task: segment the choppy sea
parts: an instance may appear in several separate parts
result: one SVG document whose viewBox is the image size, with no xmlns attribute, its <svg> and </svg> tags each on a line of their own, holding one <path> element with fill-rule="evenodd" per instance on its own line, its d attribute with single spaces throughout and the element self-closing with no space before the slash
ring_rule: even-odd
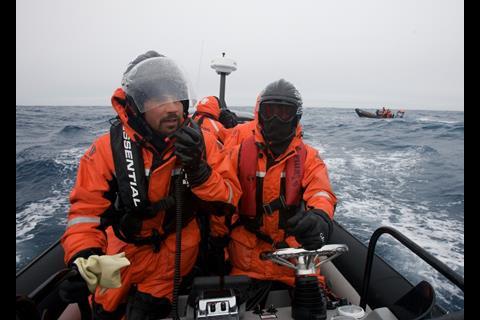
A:
<svg viewBox="0 0 480 320">
<path fill-rule="evenodd" d="M 464 112 L 407 110 L 403 119 L 375 119 L 359 118 L 353 109 L 325 108 L 305 108 L 302 120 L 305 140 L 318 149 L 328 168 L 332 186 L 339 200 L 335 219 L 366 244 L 375 228 L 385 225 L 396 228 L 460 274 L 464 275 Z M 96 137 L 109 131 L 109 118 L 115 116 L 112 107 L 36 106 L 16 106 L 16 267 L 18 271 L 57 239 L 65 229 L 69 193 L 74 183 L 79 159 Z M 377 251 L 382 257 L 414 283 L 424 278 L 436 287 L 439 303 L 449 310 L 463 309 L 464 297 L 462 292 L 391 238 L 386 236 L 380 238 Z M 249 107 L 232 107 L 233 110 L 252 111 Z"/>
</svg>

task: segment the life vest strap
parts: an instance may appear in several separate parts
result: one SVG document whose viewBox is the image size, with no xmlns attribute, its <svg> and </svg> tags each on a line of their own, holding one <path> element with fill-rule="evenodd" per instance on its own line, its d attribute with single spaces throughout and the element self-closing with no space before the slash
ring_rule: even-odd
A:
<svg viewBox="0 0 480 320">
<path fill-rule="evenodd" d="M 206 118 L 208 118 L 217 121 L 211 114 L 203 112 L 199 112 L 197 111 L 192 115 L 192 119 L 194 119 L 197 123 L 200 127 Z M 198 120 L 196 120 L 196 119 L 198 115 Z"/>
<path fill-rule="evenodd" d="M 248 219 L 239 219 L 239 223 L 235 226 L 242 225 L 243 225 L 245 229 L 246 230 L 252 233 L 260 240 L 270 244 L 275 249 L 287 248 L 290 246 L 284 241 L 274 241 L 270 236 L 263 232 L 258 229 L 255 225 L 256 224 L 251 223 L 251 220 L 247 218 Z"/>
<path fill-rule="evenodd" d="M 175 230 L 175 224 L 171 222 L 172 218 L 168 219 L 170 210 L 175 207 L 176 201 L 171 188 L 171 194 L 154 203 L 150 203 L 148 199 L 148 190 L 149 184 L 145 172 L 141 146 L 140 146 L 127 135 L 122 125 L 119 121 L 114 121 L 110 129 L 111 145 L 114 163 L 117 192 L 117 196 L 114 202 L 105 212 L 102 216 L 101 221 L 101 227 L 105 228 L 110 225 L 112 226 L 115 234 L 122 241 L 133 244 L 137 246 L 146 245 L 152 245 L 154 252 L 158 252 L 161 244 L 166 237 Z M 129 226 L 122 226 L 121 220 L 126 216 L 130 214 L 137 219 L 135 222 L 141 225 L 143 220 L 155 217 L 159 211 L 165 211 L 165 218 L 162 226 L 163 232 L 161 235 L 157 229 L 152 229 L 151 235 L 147 237 L 141 237 L 136 234 L 136 231 L 122 230 Z M 184 228 L 192 219 L 193 213 L 189 210 L 184 216 Z M 158 165 L 162 163 L 163 152 L 157 160 L 154 156 L 154 164 Z M 180 173 L 174 170 L 173 175 L 176 179 L 181 178 Z"/>
<path fill-rule="evenodd" d="M 267 204 L 263 204 L 262 206 L 264 213 L 269 214 L 267 215 L 272 215 L 274 211 L 282 209 L 288 209 L 288 207 L 286 203 L 285 198 L 283 194 L 281 194 L 278 198 L 274 200 Z"/>
<path fill-rule="evenodd" d="M 150 205 L 150 210 L 155 216 L 157 212 L 161 210 L 166 210 L 171 208 L 175 206 L 176 200 L 175 202 L 175 197 L 172 195 L 165 197 L 154 203 Z"/>
<path fill-rule="evenodd" d="M 127 237 L 122 233 L 118 224 L 112 225 L 114 233 L 118 238 L 124 242 L 133 244 L 136 246 L 148 245 L 152 245 L 153 251 L 156 252 L 159 252 L 161 243 L 165 240 L 168 235 L 167 233 L 159 234 L 158 230 L 152 229 L 151 236 L 146 237 L 130 236 Z"/>
</svg>

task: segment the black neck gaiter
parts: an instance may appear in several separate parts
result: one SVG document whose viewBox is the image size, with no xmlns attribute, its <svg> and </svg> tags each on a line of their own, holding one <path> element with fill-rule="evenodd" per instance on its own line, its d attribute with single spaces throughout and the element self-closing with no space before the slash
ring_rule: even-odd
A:
<svg viewBox="0 0 480 320">
<path fill-rule="evenodd" d="M 290 121 L 283 121 L 274 116 L 271 120 L 262 120 L 262 134 L 267 144 L 268 149 L 272 152 L 275 157 L 277 157 L 286 151 L 295 134 L 297 124 L 297 120 L 296 118 Z"/>
</svg>

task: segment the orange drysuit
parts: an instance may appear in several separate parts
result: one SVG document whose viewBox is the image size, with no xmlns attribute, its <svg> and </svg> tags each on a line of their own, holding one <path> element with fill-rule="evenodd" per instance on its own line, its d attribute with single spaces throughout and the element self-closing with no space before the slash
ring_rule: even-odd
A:
<svg viewBox="0 0 480 320">
<path fill-rule="evenodd" d="M 207 96 L 199 101 L 196 106 L 196 111 L 192 117 L 199 125 L 201 129 L 210 133 L 215 136 L 220 143 L 220 147 L 223 151 L 223 144 L 229 137 L 233 129 L 234 128 L 225 128 L 222 123 L 218 121 L 221 112 L 220 103 L 216 96 Z M 209 216 L 210 226 L 210 237 L 223 237 L 227 235 L 229 231 L 225 222 L 225 216 L 213 214 Z"/>
<path fill-rule="evenodd" d="M 273 245 L 259 238 L 252 232 L 246 229 L 245 224 L 241 223 L 232 230 L 229 248 L 229 256 L 233 266 L 232 275 L 244 274 L 256 279 L 281 281 L 291 286 L 294 286 L 294 270 L 270 261 L 261 260 L 259 256 L 261 252 L 275 250 L 274 246 L 284 241 L 291 247 L 299 247 L 298 243 L 293 236 L 285 237 L 285 230 L 278 225 L 281 223 L 280 210 L 275 210 L 271 213 L 261 212 L 261 225 L 258 230 L 263 234 L 268 235 L 273 241 Z M 307 209 L 320 209 L 324 211 L 333 219 L 336 197 L 332 190 L 329 180 L 326 166 L 317 151 L 311 146 L 304 144 L 303 149 L 305 153 L 303 168 L 303 176 L 299 177 L 301 184 L 301 198 L 304 202 Z M 268 204 L 280 197 L 281 179 L 285 177 L 286 165 L 289 159 L 297 155 L 300 146 L 303 142 L 301 136 L 301 125 L 297 126 L 295 136 L 284 153 L 276 158 L 276 162 L 267 170 L 267 157 L 264 150 L 257 149 L 258 154 L 253 157 L 257 159 L 256 168 L 256 177 L 263 177 L 263 190 L 261 191 L 263 204 Z M 252 161 L 252 158 L 242 153 L 239 158 L 240 150 L 247 140 L 241 144 L 227 151 L 237 171 L 240 166 L 239 161 Z M 243 194 L 239 204 L 240 219 L 245 218 L 245 212 L 242 212 L 242 203 L 248 187 L 240 178 Z M 264 139 L 259 130 L 259 125 L 257 124 L 254 137 L 255 143 L 265 144 Z M 323 276 L 318 275 L 320 282 L 324 281 Z M 250 190 L 255 194 L 256 190 Z"/>
<path fill-rule="evenodd" d="M 258 95 L 254 109 L 254 119 L 250 121 L 240 124 L 234 127 L 224 142 L 225 148 L 230 148 L 240 144 L 243 140 L 255 134 L 256 129 L 257 130 L 258 115 L 259 103 L 259 97 Z"/>
<path fill-rule="evenodd" d="M 214 96 L 207 96 L 198 102 L 193 118 L 199 124 L 202 129 L 211 133 L 223 144 L 230 134 L 233 128 L 229 129 L 225 128 L 222 123 L 218 121 L 221 112 L 220 105 L 218 98 Z"/>
<path fill-rule="evenodd" d="M 112 204 L 113 199 L 108 196 L 116 182 L 110 135 L 109 132 L 96 140 L 80 160 L 76 183 L 70 195 L 71 206 L 68 215 L 67 228 L 61 240 L 65 253 L 65 262 L 68 263 L 78 252 L 91 248 L 99 248 L 106 254 L 114 254 L 124 251 L 132 264 L 121 270 L 122 287 L 103 291 L 97 289 L 93 300 L 109 312 L 114 311 L 120 303 L 124 301 L 131 286 L 136 285 L 138 291 L 149 294 L 157 298 L 172 298 L 174 269 L 175 243 L 175 232 L 170 234 L 162 241 L 158 252 L 154 252 L 151 245 L 136 245 L 124 242 L 117 238 L 110 227 L 104 231 L 101 227 L 101 218 Z M 206 160 L 212 169 L 211 175 L 205 182 L 191 189 L 192 193 L 201 200 L 212 201 L 235 207 L 241 194 L 239 183 L 230 161 L 220 152 L 215 137 L 203 131 L 206 154 Z M 146 176 L 148 176 L 148 199 L 153 203 L 169 195 L 172 173 L 180 166 L 173 152 L 173 145 L 170 141 L 168 146 L 156 168 L 152 168 L 154 157 L 153 152 L 146 148 L 141 148 Z M 181 264 L 181 272 L 182 276 L 188 273 L 193 267 L 197 258 L 200 233 L 197 221 L 193 217 L 182 229 Z M 123 89 L 116 89 L 111 100 L 113 107 L 118 114 L 126 133 L 132 141 L 137 141 L 138 134 L 127 123 L 128 117 L 125 111 L 124 102 L 126 98 Z M 140 236 L 149 237 L 154 229 L 162 236 L 164 232 L 163 225 L 166 215 L 165 211 L 161 210 L 152 218 L 143 220 Z"/>
</svg>

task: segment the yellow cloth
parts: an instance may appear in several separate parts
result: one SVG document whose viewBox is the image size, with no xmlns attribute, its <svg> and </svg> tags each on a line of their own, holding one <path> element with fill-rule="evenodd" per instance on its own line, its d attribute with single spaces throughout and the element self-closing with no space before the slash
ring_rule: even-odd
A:
<svg viewBox="0 0 480 320">
<path fill-rule="evenodd" d="M 125 257 L 125 253 L 123 252 L 115 255 L 104 255 L 100 256 L 96 255 L 91 255 L 88 259 L 82 258 L 77 258 L 74 262 L 77 266 L 80 274 L 87 283 L 89 290 L 93 293 L 98 285 L 103 288 L 117 288 L 121 286 L 120 268 L 130 265 L 130 261 Z"/>
</svg>

